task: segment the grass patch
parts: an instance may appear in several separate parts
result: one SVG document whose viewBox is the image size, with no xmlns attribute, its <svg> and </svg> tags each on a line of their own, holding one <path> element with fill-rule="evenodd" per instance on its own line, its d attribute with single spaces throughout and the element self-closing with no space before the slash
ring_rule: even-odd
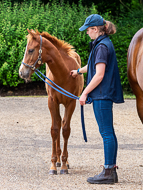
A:
<svg viewBox="0 0 143 190">
<path fill-rule="evenodd" d="M 136 99 L 135 95 L 133 94 L 129 94 L 123 93 L 124 99 Z"/>
</svg>

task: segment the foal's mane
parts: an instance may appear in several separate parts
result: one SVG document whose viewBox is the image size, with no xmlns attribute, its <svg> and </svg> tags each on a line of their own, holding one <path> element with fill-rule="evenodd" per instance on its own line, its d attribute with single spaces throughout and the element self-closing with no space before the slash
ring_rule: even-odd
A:
<svg viewBox="0 0 143 190">
<path fill-rule="evenodd" d="M 75 52 L 75 50 L 73 46 L 63 40 L 61 40 L 56 37 L 51 35 L 47 32 L 44 32 L 40 33 L 37 31 L 36 30 L 36 34 L 40 35 L 50 41 L 58 50 L 62 50 L 70 56 Z M 28 35 L 27 37 L 29 41 L 31 39 L 30 36 L 32 35 Z"/>
</svg>

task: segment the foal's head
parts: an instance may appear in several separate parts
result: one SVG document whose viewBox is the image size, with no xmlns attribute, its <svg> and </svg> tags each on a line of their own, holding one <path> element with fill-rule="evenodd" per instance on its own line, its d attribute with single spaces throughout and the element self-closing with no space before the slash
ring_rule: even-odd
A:
<svg viewBox="0 0 143 190">
<path fill-rule="evenodd" d="M 33 66 L 36 61 L 37 60 L 39 56 L 40 42 L 40 36 L 36 34 L 37 33 L 33 30 L 31 30 L 31 31 L 27 29 L 29 34 L 27 37 L 27 44 L 25 52 L 23 59 L 23 61 L 21 61 L 25 63 L 28 64 L 26 65 L 25 65 L 22 63 L 21 65 L 19 69 L 19 74 L 21 78 L 25 79 L 25 80 L 27 83 L 30 79 L 31 74 L 35 71 L 33 70 L 32 70 L 31 66 Z M 36 63 L 35 68 L 39 67 L 38 66 L 38 63 Z M 27 65 L 30 65 L 28 66 Z"/>
</svg>

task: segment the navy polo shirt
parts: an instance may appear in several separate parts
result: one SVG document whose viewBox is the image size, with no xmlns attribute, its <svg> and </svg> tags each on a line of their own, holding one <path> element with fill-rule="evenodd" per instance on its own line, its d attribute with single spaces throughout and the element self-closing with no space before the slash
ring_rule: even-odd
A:
<svg viewBox="0 0 143 190">
<path fill-rule="evenodd" d="M 107 64 L 107 61 L 109 54 L 108 48 L 103 44 L 100 44 L 96 49 L 94 53 L 96 55 L 94 56 L 95 58 L 94 62 L 96 66 L 97 63 L 103 63 Z M 92 46 L 93 48 L 96 43 L 98 39 L 98 38 L 92 42 L 90 42 L 90 52 L 92 48 Z"/>
<path fill-rule="evenodd" d="M 107 66 L 108 56 L 109 52 L 108 54 L 108 49 L 104 44 L 100 44 L 96 49 L 95 56 L 96 54 L 95 59 L 95 64 L 100 63 L 105 63 Z"/>
<path fill-rule="evenodd" d="M 92 48 L 88 61 L 87 81 L 87 85 L 89 84 L 93 77 L 96 73 L 96 64 L 100 62 L 104 63 L 106 64 L 105 73 L 103 79 L 99 85 L 88 94 L 88 97 L 91 97 L 93 101 L 94 100 L 103 99 L 107 99 L 111 100 L 116 103 L 122 103 L 124 102 L 122 89 L 120 79 L 119 73 L 116 56 L 115 51 L 113 45 L 111 41 L 107 35 L 102 35 L 104 36 L 99 36 L 92 44 Z"/>
</svg>

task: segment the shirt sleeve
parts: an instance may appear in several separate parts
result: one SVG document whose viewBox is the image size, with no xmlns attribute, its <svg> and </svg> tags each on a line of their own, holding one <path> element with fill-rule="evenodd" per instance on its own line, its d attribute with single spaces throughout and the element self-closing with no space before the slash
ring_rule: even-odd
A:
<svg viewBox="0 0 143 190">
<path fill-rule="evenodd" d="M 100 44 L 96 49 L 95 54 L 95 64 L 99 63 L 102 62 L 100 63 L 105 63 L 107 66 L 108 55 L 109 51 L 108 53 L 108 49 L 104 44 Z"/>
</svg>

